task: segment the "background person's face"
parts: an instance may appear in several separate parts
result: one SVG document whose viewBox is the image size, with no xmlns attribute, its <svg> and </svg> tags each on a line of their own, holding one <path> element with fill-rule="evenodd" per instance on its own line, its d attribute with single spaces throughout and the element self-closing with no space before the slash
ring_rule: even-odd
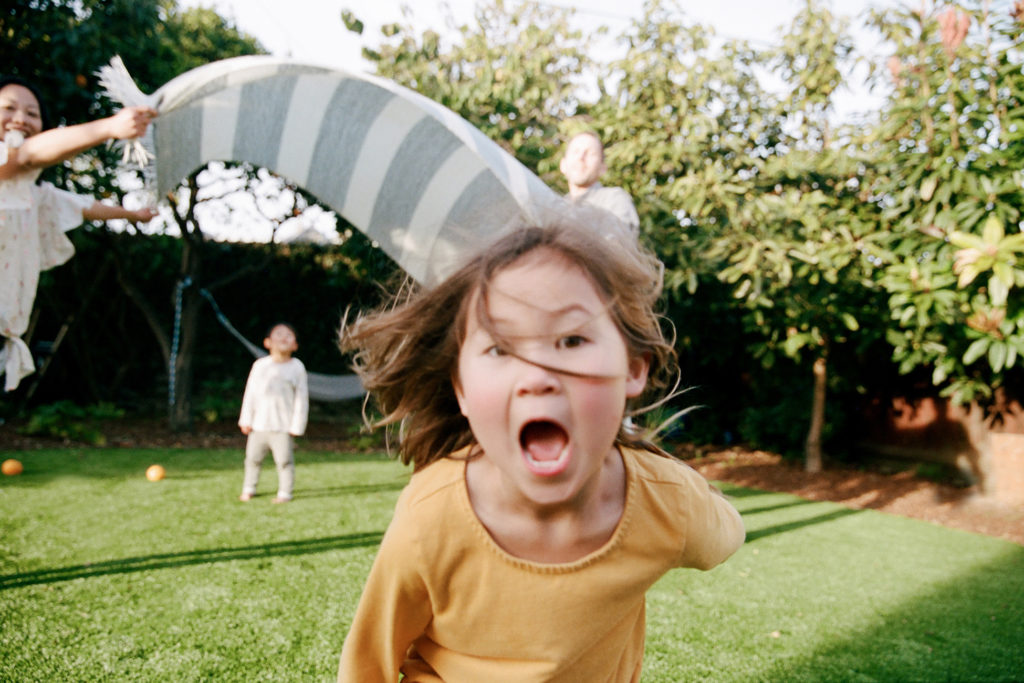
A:
<svg viewBox="0 0 1024 683">
<path fill-rule="evenodd" d="M 14 130 L 20 131 L 26 138 L 41 132 L 42 122 L 39 103 L 34 95 L 29 89 L 17 84 L 9 84 L 0 89 L 0 128 L 1 126 L 0 139 L 9 131 Z"/>
<path fill-rule="evenodd" d="M 588 187 L 597 181 L 605 171 L 601 142 L 591 135 L 577 135 L 568 145 L 564 156 L 560 164 L 560 169 L 571 184 L 580 187 Z"/>
<path fill-rule="evenodd" d="M 273 329 L 265 341 L 265 347 L 272 352 L 276 351 L 280 353 L 289 353 L 294 352 L 298 348 L 296 336 L 287 326 L 281 325 L 277 325 Z"/>
</svg>

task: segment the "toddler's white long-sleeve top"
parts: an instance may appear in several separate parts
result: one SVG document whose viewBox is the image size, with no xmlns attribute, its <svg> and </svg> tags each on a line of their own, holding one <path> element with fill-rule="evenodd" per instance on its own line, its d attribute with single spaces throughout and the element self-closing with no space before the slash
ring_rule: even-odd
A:
<svg viewBox="0 0 1024 683">
<path fill-rule="evenodd" d="M 246 384 L 239 421 L 241 427 L 249 426 L 254 431 L 287 432 L 296 436 L 304 433 L 308 415 L 308 393 L 306 369 L 296 357 L 280 363 L 267 356 L 256 360 L 253 364 Z"/>
</svg>

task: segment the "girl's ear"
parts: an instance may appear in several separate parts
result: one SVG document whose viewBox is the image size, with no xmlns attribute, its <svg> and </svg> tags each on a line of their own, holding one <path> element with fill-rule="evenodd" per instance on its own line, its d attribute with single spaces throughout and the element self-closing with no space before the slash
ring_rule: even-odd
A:
<svg viewBox="0 0 1024 683">
<path fill-rule="evenodd" d="M 627 371 L 626 384 L 626 397 L 633 398 L 642 394 L 645 388 L 650 364 L 650 354 L 643 354 L 643 355 L 631 358 L 629 364 Z"/>
<path fill-rule="evenodd" d="M 263 341 L 263 345 L 265 349 L 270 350 L 271 348 L 271 341 L 270 337 L 266 337 Z"/>
<path fill-rule="evenodd" d="M 453 389 L 459 405 L 461 414 L 467 417 L 466 399 L 457 376 L 454 376 L 452 380 Z"/>
</svg>

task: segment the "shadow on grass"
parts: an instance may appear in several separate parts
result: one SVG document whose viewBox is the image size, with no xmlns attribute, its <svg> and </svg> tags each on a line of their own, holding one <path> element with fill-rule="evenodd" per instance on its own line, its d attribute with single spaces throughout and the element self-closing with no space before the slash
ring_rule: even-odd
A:
<svg viewBox="0 0 1024 683">
<path fill-rule="evenodd" d="M 306 488 L 296 487 L 295 493 L 296 497 L 309 498 L 380 493 L 402 490 L 407 484 L 407 480 L 395 481 L 396 482 L 338 486 L 334 487 Z"/>
<path fill-rule="evenodd" d="M 747 530 L 746 544 L 762 538 L 796 530 L 805 527 L 825 523 L 850 516 L 863 513 L 863 510 L 847 509 L 843 508 L 812 517 L 779 524 L 759 529 Z"/>
<path fill-rule="evenodd" d="M 821 506 L 823 502 L 799 498 L 785 494 L 778 494 L 754 489 L 728 486 L 722 488 L 727 497 L 737 499 L 737 508 L 748 527 L 746 538 L 747 543 L 766 537 L 796 530 L 810 526 L 829 522 L 864 512 L 864 510 L 839 507 L 828 505 L 828 511 L 811 517 L 785 522 L 762 528 L 750 529 L 749 519 L 756 515 L 775 512 L 782 510 L 812 505 Z M 750 499 L 766 495 L 776 497 L 784 495 L 785 499 L 779 502 L 758 507 L 745 507 Z"/>
<path fill-rule="evenodd" d="M 1024 549 L 1009 545 L 996 559 L 959 574 L 956 563 L 950 563 L 948 580 L 915 593 L 915 581 L 908 583 L 909 596 L 903 601 L 879 602 L 876 619 L 862 629 L 841 633 L 827 630 L 814 635 L 824 642 L 812 652 L 796 657 L 781 657 L 755 676 L 756 680 L 773 681 L 843 682 L 852 680 L 899 681 L 1024 681 L 1024 598 Z M 756 528 L 755 521 L 773 519 L 772 512 L 822 503 L 803 499 L 747 508 L 761 492 L 754 489 L 728 488 L 725 492 L 735 500 L 748 527 L 747 543 L 857 515 L 875 514 L 868 510 L 828 507 L 817 515 Z M 964 538 L 960 547 L 968 553 L 975 543 L 988 544 L 989 539 Z M 907 582 L 894 567 L 892 581 Z M 854 580 L 848 589 L 863 592 Z M 851 576 L 856 576 L 856 563 L 850 565 Z M 744 680 L 739 677 L 722 676 L 729 680 Z M 863 599 L 872 601 L 869 590 Z"/>
<path fill-rule="evenodd" d="M 373 547 L 379 544 L 384 532 L 368 532 L 347 535 L 227 548 L 220 548 L 143 556 L 49 569 L 44 569 L 14 574 L 0 575 L 0 591 L 29 585 L 54 583 L 83 578 L 180 567 L 192 565 L 273 557 L 291 556 L 362 547 Z"/>
<path fill-rule="evenodd" d="M 757 508 L 745 508 L 740 511 L 743 516 L 747 516 L 761 513 L 777 511 L 783 509 L 820 503 L 816 501 L 805 499 L 797 499 L 773 505 L 768 505 Z"/>
<path fill-rule="evenodd" d="M 833 682 L 858 681 L 964 681 L 1007 682 L 1024 680 L 1024 558 L 1024 549 L 1007 545 L 1006 552 L 1000 557 L 963 575 L 951 575 L 949 580 L 881 608 L 874 621 L 860 629 L 838 634 L 805 656 L 775 660 L 768 670 L 759 673 L 756 680 Z"/>
<path fill-rule="evenodd" d="M 728 498 L 742 498 L 768 496 L 775 496 L 780 495 L 774 492 L 744 487 L 729 482 L 717 481 L 713 484 L 724 493 Z"/>
</svg>

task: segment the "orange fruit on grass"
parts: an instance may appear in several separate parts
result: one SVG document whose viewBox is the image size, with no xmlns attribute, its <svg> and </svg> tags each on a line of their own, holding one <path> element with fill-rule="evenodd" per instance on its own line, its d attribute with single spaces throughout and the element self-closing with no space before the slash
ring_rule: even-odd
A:
<svg viewBox="0 0 1024 683">
<path fill-rule="evenodd" d="M 158 481 L 163 479 L 166 473 L 164 468 L 160 465 L 151 465 L 146 471 L 146 477 L 151 481 Z"/>
<path fill-rule="evenodd" d="M 0 470 L 4 475 L 13 476 L 21 474 L 23 471 L 23 466 L 21 462 L 15 459 L 7 459 L 0 466 Z"/>
</svg>

